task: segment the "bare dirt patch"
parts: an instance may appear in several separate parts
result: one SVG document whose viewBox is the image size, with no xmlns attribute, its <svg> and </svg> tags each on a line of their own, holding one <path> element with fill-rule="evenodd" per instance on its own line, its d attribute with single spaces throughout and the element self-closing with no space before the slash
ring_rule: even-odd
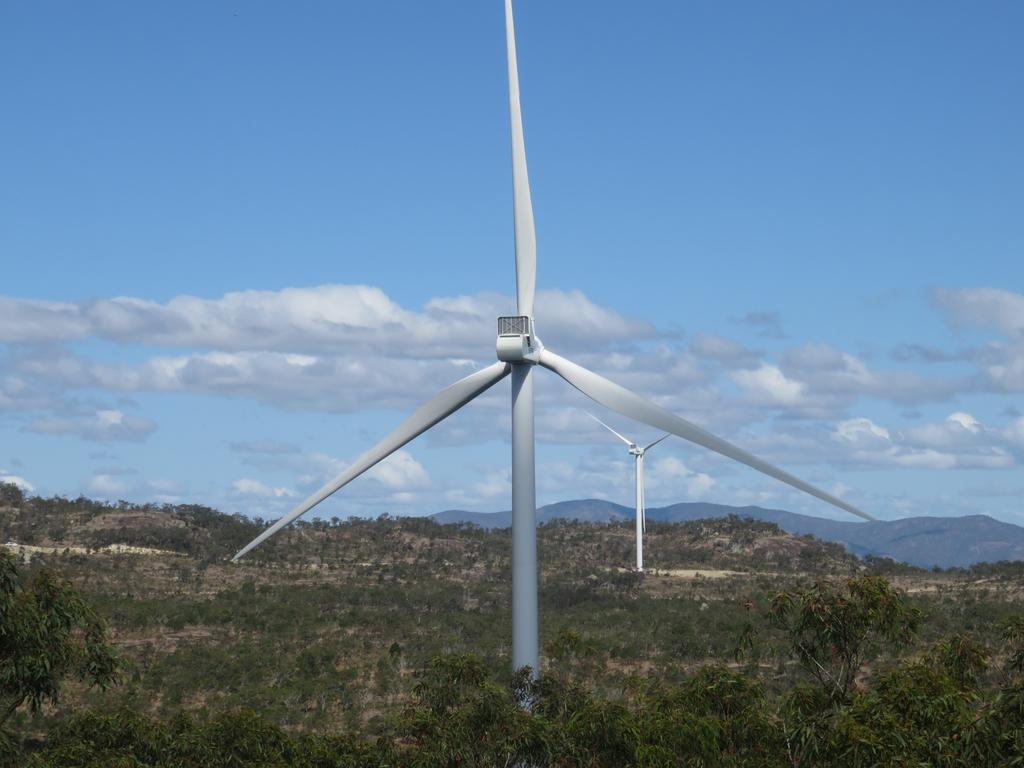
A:
<svg viewBox="0 0 1024 768">
<path fill-rule="evenodd" d="M 120 544 L 112 544 L 95 548 L 90 548 L 74 545 L 46 546 L 40 546 L 8 542 L 1 545 L 27 562 L 33 554 L 57 555 L 68 554 L 87 555 L 120 554 L 129 554 L 159 556 L 180 557 L 185 556 L 180 553 L 174 551 Z"/>
</svg>

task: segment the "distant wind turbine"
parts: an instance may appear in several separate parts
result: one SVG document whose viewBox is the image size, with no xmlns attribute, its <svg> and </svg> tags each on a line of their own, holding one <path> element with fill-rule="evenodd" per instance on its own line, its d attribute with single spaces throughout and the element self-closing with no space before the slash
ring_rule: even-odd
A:
<svg viewBox="0 0 1024 768">
<path fill-rule="evenodd" d="M 511 0 L 505 0 L 505 17 L 511 133 L 515 251 L 518 316 L 498 317 L 497 362 L 456 382 L 424 403 L 396 428 L 338 475 L 258 536 L 235 555 L 235 561 L 426 430 L 464 406 L 511 373 L 512 451 L 512 667 L 531 667 L 535 675 L 539 673 L 538 578 L 536 551 L 536 527 L 533 370 L 536 365 L 549 369 L 596 402 L 613 411 L 678 436 L 733 459 L 862 518 L 872 520 L 868 514 L 770 464 L 599 375 L 547 350 L 536 335 L 533 316 L 536 275 L 536 243 L 522 124 Z"/>
<path fill-rule="evenodd" d="M 671 435 L 667 433 L 645 447 L 639 447 L 638 444 L 628 439 L 616 431 L 596 416 L 587 412 L 589 416 L 627 445 L 629 454 L 633 456 L 635 461 L 636 524 L 636 568 L 638 572 L 643 572 L 643 535 L 646 529 L 646 519 L 644 465 L 644 459 L 646 452 Z"/>
</svg>

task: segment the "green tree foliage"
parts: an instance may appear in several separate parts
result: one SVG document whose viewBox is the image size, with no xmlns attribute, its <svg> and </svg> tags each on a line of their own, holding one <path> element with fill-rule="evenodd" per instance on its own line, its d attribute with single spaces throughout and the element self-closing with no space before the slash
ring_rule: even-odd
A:
<svg viewBox="0 0 1024 768">
<path fill-rule="evenodd" d="M 133 768 L 310 768 L 356 766 L 403 768 L 488 768 L 525 765 L 600 768 L 703 766 L 710 768 L 768 767 L 783 765 L 779 737 L 772 731 L 773 719 L 760 685 L 722 667 L 703 669 L 681 688 L 656 686 L 651 690 L 618 702 L 600 698 L 576 684 L 549 675 L 536 681 L 521 673 L 505 684 L 497 683 L 478 658 L 466 654 L 435 658 L 421 673 L 413 701 L 382 738 L 332 737 L 285 732 L 246 710 L 220 714 L 205 721 L 181 715 L 163 723 L 128 710 L 81 715 L 58 730 L 46 748 L 34 756 L 36 768 L 94 768 L 124 765 Z"/>
<path fill-rule="evenodd" d="M 204 721 L 183 714 L 163 723 L 125 708 L 110 712 L 91 712 L 75 718 L 56 731 L 48 748 L 31 757 L 31 768 L 366 768 L 389 766 L 390 747 L 346 738 L 290 734 L 248 710 L 221 714 Z"/>
<path fill-rule="evenodd" d="M 1006 668 L 1009 673 L 1024 675 L 1024 614 L 1011 617 L 1004 622 L 1002 638 L 1005 644 L 1006 654 Z"/>
<path fill-rule="evenodd" d="M 816 681 L 833 702 L 846 701 L 865 661 L 876 652 L 881 644 L 906 645 L 914 638 L 921 620 L 921 611 L 909 605 L 900 593 L 882 576 L 865 576 L 847 580 L 843 589 L 837 589 L 829 582 L 817 582 L 808 590 L 779 593 L 772 602 L 769 614 L 773 622 L 787 632 L 793 654 Z"/>
<path fill-rule="evenodd" d="M 40 768 L 208 768 L 491 766 L 699 766 L 703 768 L 857 768 L 869 766 L 1024 767 L 1024 625 L 1019 564 L 1005 563 L 959 571 L 933 572 L 853 558 L 836 548 L 740 518 L 649 527 L 647 544 L 658 567 L 639 577 L 622 568 L 632 560 L 633 532 L 629 526 L 555 523 L 539 527 L 543 671 L 540 680 L 508 673 L 509 532 L 404 519 L 314 521 L 291 527 L 240 565 L 227 560 L 261 525 L 200 507 L 156 507 L 14 496 L 0 511 L 2 539 L 37 545 L 39 563 L 59 563 L 123 641 L 125 684 L 106 693 L 78 684 L 64 686 L 61 709 L 22 707 L 10 722 L 29 737 L 17 764 Z M 110 543 L 158 549 L 142 556 L 95 550 Z M 878 575 L 896 580 L 911 597 Z"/>
<path fill-rule="evenodd" d="M 51 569 L 42 568 L 30 575 L 21 572 L 15 558 L 6 552 L 0 552 L 0 703 L 0 729 L 20 706 L 24 704 L 37 711 L 44 703 L 56 704 L 62 684 L 67 678 L 75 678 L 87 684 L 104 688 L 115 680 L 117 664 L 113 650 L 107 641 L 105 625 L 70 584 Z"/>
<path fill-rule="evenodd" d="M 995 688 L 985 685 L 988 649 L 963 636 L 940 642 L 887 668 L 839 702 L 819 688 L 804 687 L 774 700 L 755 676 L 718 665 L 702 666 L 676 685 L 652 677 L 636 678 L 614 697 L 599 696 L 582 684 L 553 673 L 534 680 L 524 672 L 500 683 L 477 656 L 459 654 L 436 657 L 419 673 L 414 695 L 401 715 L 389 721 L 377 737 L 355 731 L 341 737 L 286 731 L 247 709 L 200 718 L 180 714 L 163 722 L 126 709 L 85 713 L 55 730 L 44 749 L 32 755 L 32 768 L 221 768 L 348 768 L 484 768 L 525 765 L 578 768 L 902 768 L 906 766 L 1010 768 L 1021 765 L 1024 745 L 1024 683 L 1016 673 Z"/>
<path fill-rule="evenodd" d="M 408 765 L 418 768 L 449 766 L 503 766 L 520 765 L 525 759 L 530 764 L 546 764 L 549 747 L 545 724 L 525 711 L 509 687 L 495 684 L 479 659 L 468 654 L 434 658 L 414 689 L 416 701 L 403 717 L 402 730 L 413 746 Z M 524 677 L 518 677 L 516 688 L 522 697 L 526 691 Z"/>
</svg>

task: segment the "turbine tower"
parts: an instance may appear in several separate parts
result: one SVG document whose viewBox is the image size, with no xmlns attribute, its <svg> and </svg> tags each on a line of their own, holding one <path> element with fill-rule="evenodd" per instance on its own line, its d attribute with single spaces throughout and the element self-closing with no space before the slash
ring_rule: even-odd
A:
<svg viewBox="0 0 1024 768">
<path fill-rule="evenodd" d="M 258 536 L 234 556 L 235 561 L 407 443 L 465 405 L 511 373 L 512 449 L 512 663 L 515 670 L 529 665 L 535 676 L 539 671 L 534 434 L 534 368 L 538 365 L 553 372 L 596 402 L 620 414 L 678 436 L 733 459 L 862 518 L 873 521 L 872 516 L 770 464 L 603 377 L 545 348 L 536 334 L 533 317 L 536 270 L 536 244 L 523 134 L 511 0 L 505 0 L 506 37 L 511 133 L 515 258 L 518 316 L 498 317 L 497 354 L 498 361 L 452 384 L 421 405 L 395 429 L 335 477 Z"/>
<path fill-rule="evenodd" d="M 611 433 L 628 445 L 629 454 L 633 456 L 635 461 L 636 522 L 636 568 L 638 572 L 643 572 L 643 536 L 646 527 L 644 477 L 644 459 L 646 452 L 671 435 L 667 433 L 645 447 L 640 447 L 634 442 L 623 436 L 593 414 L 587 412 L 588 415 Z"/>
</svg>

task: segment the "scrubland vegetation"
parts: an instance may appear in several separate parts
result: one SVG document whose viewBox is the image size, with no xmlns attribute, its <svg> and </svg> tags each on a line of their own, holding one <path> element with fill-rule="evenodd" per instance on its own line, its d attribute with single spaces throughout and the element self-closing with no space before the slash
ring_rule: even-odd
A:
<svg viewBox="0 0 1024 768">
<path fill-rule="evenodd" d="M 16 543 L 0 561 L 0 687 L 6 759 L 13 765 L 42 767 L 371 766 L 1024 766 L 1024 568 L 1015 563 L 983 565 L 964 571 L 923 571 L 889 561 L 856 559 L 834 545 L 783 533 L 772 525 L 737 518 L 649 527 L 646 550 L 653 570 L 642 575 L 629 571 L 633 541 L 630 527 L 555 523 L 540 528 L 543 671 L 538 681 L 509 670 L 509 533 L 409 519 L 327 521 L 298 525 L 235 565 L 227 560 L 264 525 L 197 506 L 151 507 L 24 497 L 12 486 L 0 486 L 0 538 Z"/>
</svg>

